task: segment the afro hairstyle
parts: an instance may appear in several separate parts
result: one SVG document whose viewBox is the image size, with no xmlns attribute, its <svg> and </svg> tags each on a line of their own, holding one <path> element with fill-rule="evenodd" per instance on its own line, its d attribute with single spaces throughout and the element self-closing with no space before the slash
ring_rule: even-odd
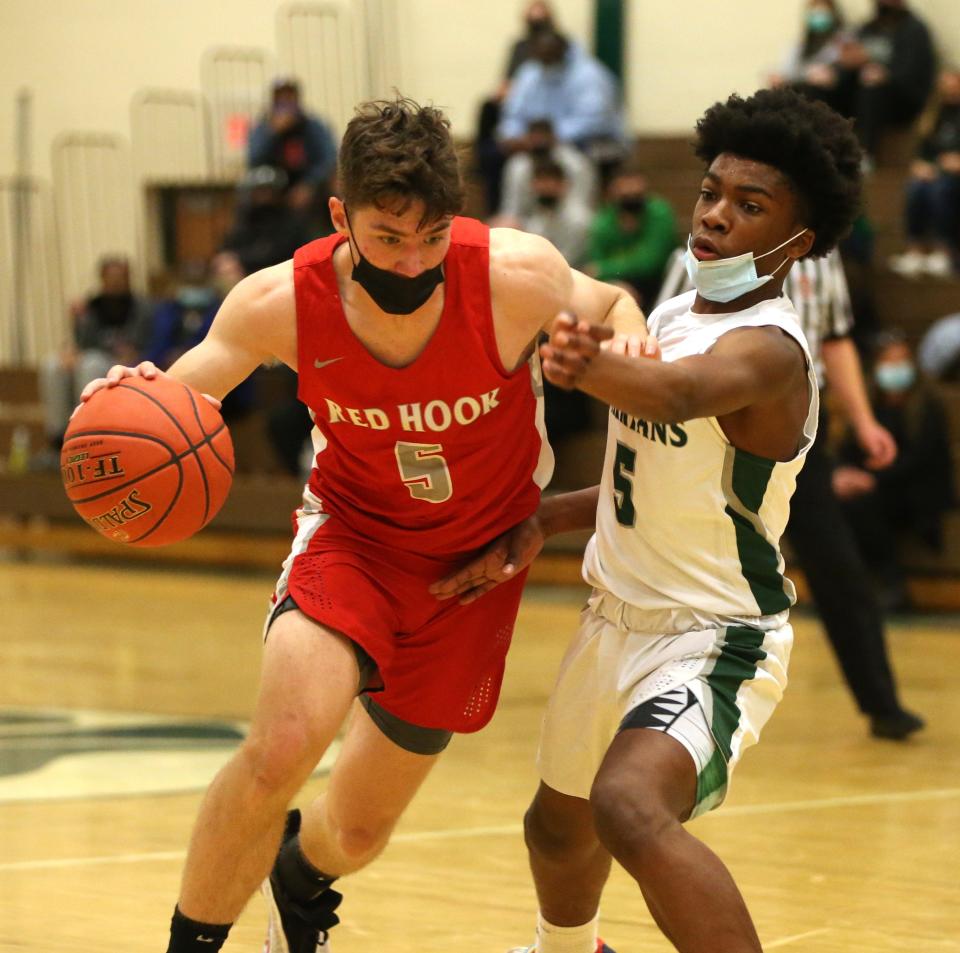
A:
<svg viewBox="0 0 960 953">
<path fill-rule="evenodd" d="M 761 90 L 745 99 L 735 94 L 709 108 L 696 125 L 695 153 L 709 165 L 721 154 L 728 153 L 772 166 L 783 175 L 799 198 L 804 221 L 814 233 L 815 240 L 807 257 L 820 257 L 828 253 L 849 231 L 860 209 L 862 177 L 861 172 L 862 151 L 849 121 L 824 104 L 807 98 L 788 88 Z"/>
</svg>

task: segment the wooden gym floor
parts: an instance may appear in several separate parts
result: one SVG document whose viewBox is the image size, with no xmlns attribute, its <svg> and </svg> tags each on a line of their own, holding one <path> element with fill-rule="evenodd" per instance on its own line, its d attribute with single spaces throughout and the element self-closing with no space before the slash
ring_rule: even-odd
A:
<svg viewBox="0 0 960 953">
<path fill-rule="evenodd" d="M 251 703 L 258 664 L 260 623 L 273 579 L 268 576 L 45 562 L 0 562 L 3 639 L 0 651 L 0 952 L 149 953 L 162 952 L 188 833 L 205 781 L 228 754 Z M 960 950 L 960 692 L 960 639 L 951 616 L 892 623 L 889 638 L 905 701 L 928 717 L 929 729 L 906 744 L 870 740 L 840 681 L 815 619 L 797 614 L 791 688 L 759 746 L 747 753 L 726 806 L 691 825 L 729 864 L 752 909 L 766 949 L 802 953 L 941 953 Z M 432 774 L 380 861 L 344 882 L 343 924 L 333 934 L 336 953 L 499 952 L 530 941 L 535 904 L 526 869 L 519 819 L 536 782 L 533 761 L 540 716 L 564 643 L 574 630 L 583 588 L 531 588 L 525 598 L 499 712 L 488 730 L 456 740 Z M 654 927 L 629 878 L 615 871 L 605 895 L 601 932 L 619 953 L 665 953 L 671 948 Z M 260 951 L 265 913 L 257 897 L 234 929 L 226 950 Z M 309 783 L 305 796 L 322 788 L 320 776 Z"/>
</svg>

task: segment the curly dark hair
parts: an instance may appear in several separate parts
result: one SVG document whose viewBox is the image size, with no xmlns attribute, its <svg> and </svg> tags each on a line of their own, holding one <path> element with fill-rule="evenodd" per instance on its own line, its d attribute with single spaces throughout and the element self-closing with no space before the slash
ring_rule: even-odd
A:
<svg viewBox="0 0 960 953">
<path fill-rule="evenodd" d="M 412 100 L 398 95 L 395 99 L 361 103 L 347 127 L 340 146 L 338 164 L 340 196 L 348 206 L 374 205 L 380 208 L 398 205 L 401 215 L 417 199 L 425 205 L 420 227 L 446 216 L 460 213 L 464 203 L 464 189 L 457 155 L 450 131 L 450 123 L 440 110 L 431 106 L 422 106 Z"/>
<path fill-rule="evenodd" d="M 862 177 L 861 172 L 862 152 L 850 122 L 822 103 L 807 98 L 788 88 L 762 90 L 745 99 L 733 94 L 725 103 L 714 103 L 697 123 L 695 153 L 709 165 L 721 154 L 729 153 L 772 166 L 783 174 L 800 201 L 803 220 L 815 234 L 815 240 L 807 257 L 820 257 L 829 252 L 849 231 L 860 209 Z"/>
</svg>

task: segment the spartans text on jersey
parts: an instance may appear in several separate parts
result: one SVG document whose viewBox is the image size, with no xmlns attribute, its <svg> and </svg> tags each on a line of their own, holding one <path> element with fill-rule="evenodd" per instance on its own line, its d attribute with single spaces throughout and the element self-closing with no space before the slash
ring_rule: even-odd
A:
<svg viewBox="0 0 960 953">
<path fill-rule="evenodd" d="M 610 413 L 625 426 L 632 431 L 640 434 L 647 439 L 667 445 L 677 447 L 684 447 L 688 440 L 688 436 L 681 423 L 669 424 L 649 421 L 636 417 L 616 408 L 611 407 Z"/>
</svg>

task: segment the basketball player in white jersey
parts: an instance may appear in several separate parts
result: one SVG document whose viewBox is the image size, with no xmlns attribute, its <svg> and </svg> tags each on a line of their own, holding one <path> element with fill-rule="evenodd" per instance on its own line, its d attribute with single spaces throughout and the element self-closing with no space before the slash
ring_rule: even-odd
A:
<svg viewBox="0 0 960 953">
<path fill-rule="evenodd" d="M 546 713 L 538 759 L 542 781 L 525 819 L 526 840 L 540 904 L 535 953 L 598 953 L 609 950 L 597 936 L 599 900 L 613 857 L 634 877 L 657 925 L 681 953 L 757 953 L 762 947 L 742 896 L 721 859 L 684 829 L 683 822 L 721 804 L 741 753 L 754 742 L 782 696 L 792 639 L 788 610 L 795 598 L 778 548 L 797 474 L 815 437 L 818 405 L 815 371 L 794 309 L 780 289 L 794 262 L 827 253 L 852 223 L 858 205 L 860 152 L 849 124 L 827 108 L 787 90 L 764 90 L 745 100 L 735 96 L 710 108 L 698 124 L 697 153 L 707 165 L 694 213 L 686 261 L 696 289 L 662 304 L 648 322 L 663 351 L 662 363 L 600 353 L 585 324 L 559 319 L 543 352 L 545 374 L 560 387 L 577 387 L 610 405 L 608 440 L 601 486 L 543 500 L 537 514 L 461 573 L 435 586 L 437 594 L 472 599 L 525 566 L 550 534 L 597 524 L 584 560 L 584 578 L 594 587 L 578 633 L 567 651 Z"/>
</svg>

